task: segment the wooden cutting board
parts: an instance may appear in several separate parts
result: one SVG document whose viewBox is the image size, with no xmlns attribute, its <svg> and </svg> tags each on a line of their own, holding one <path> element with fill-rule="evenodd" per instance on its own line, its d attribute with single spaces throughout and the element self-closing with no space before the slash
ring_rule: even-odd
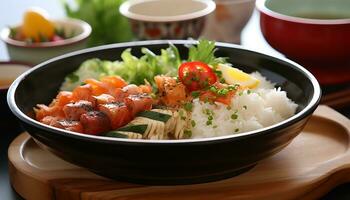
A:
<svg viewBox="0 0 350 200">
<path fill-rule="evenodd" d="M 323 195 L 339 184 L 350 180 L 350 153 L 349 149 L 350 135 L 350 120 L 328 107 L 320 105 L 301 134 L 294 139 L 292 143 L 279 153 L 261 162 L 248 172 L 233 178 L 215 182 L 202 184 L 179 186 L 147 186 L 109 180 L 94 174 L 84 169 L 66 162 L 50 153 L 39 148 L 27 133 L 23 133 L 13 141 L 9 148 L 8 154 L 9 158 L 9 167 L 11 184 L 20 195 L 29 200 L 41 200 L 54 199 L 58 200 L 123 199 L 135 200 L 140 199 L 202 199 L 237 199 L 241 200 L 262 199 L 270 200 L 277 199 L 314 199 Z"/>
</svg>

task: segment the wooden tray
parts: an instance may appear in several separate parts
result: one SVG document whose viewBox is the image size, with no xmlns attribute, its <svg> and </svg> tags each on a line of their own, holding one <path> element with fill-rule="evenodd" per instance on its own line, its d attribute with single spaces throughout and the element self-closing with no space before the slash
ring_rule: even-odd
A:
<svg viewBox="0 0 350 200">
<path fill-rule="evenodd" d="M 29 135 L 24 133 L 15 139 L 10 146 L 8 151 L 10 176 L 11 184 L 18 193 L 28 200 L 38 200 L 55 199 L 59 200 L 78 199 L 88 200 L 93 199 L 128 199 L 132 200 L 141 199 L 231 199 L 245 200 L 250 199 L 314 199 L 320 197 L 339 184 L 350 180 L 350 153 L 349 149 L 350 135 L 350 120 L 328 107 L 320 105 L 301 134 L 295 138 L 291 144 L 279 153 L 261 162 L 254 168 L 248 172 L 233 178 L 211 183 L 182 186 L 146 186 L 114 181 L 98 176 L 82 168 L 70 164 L 39 148 Z"/>
</svg>

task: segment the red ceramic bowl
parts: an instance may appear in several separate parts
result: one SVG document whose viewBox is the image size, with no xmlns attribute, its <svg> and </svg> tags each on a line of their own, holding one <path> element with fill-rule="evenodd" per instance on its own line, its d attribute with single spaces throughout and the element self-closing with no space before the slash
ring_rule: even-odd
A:
<svg viewBox="0 0 350 200">
<path fill-rule="evenodd" d="M 260 24 L 261 30 L 266 40 L 271 46 L 285 55 L 289 58 L 303 65 L 314 73 L 321 84 L 325 85 L 342 83 L 350 81 L 350 11 L 350 1 L 346 0 L 336 0 L 332 1 L 322 0 L 312 0 L 306 2 L 302 0 L 258 0 L 256 6 L 260 13 Z"/>
</svg>

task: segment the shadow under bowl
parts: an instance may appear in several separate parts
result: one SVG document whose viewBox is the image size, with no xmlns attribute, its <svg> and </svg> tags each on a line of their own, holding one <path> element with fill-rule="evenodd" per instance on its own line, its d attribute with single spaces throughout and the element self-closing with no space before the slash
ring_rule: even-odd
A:
<svg viewBox="0 0 350 200">
<path fill-rule="evenodd" d="M 125 49 L 132 48 L 136 56 L 140 56 L 141 48 L 146 47 L 159 54 L 160 50 L 168 47 L 169 41 L 144 41 L 142 42 L 122 43 L 83 50 L 57 57 L 39 65 L 17 79 L 11 87 L 8 96 L 8 102 L 12 111 L 21 121 L 24 127 L 35 140 L 39 144 L 64 160 L 88 169 L 100 175 L 119 180 L 145 184 L 168 185 L 199 183 L 213 181 L 234 176 L 247 170 L 254 166 L 257 162 L 278 152 L 286 146 L 298 135 L 317 106 L 321 95 L 319 84 L 309 72 L 297 64 L 287 59 L 280 59 L 245 49 L 239 46 L 225 43 L 217 43 L 217 55 L 227 57 L 233 65 L 248 72 L 258 71 L 279 86 L 288 93 L 288 97 L 298 104 L 297 114 L 284 121 L 269 127 L 249 132 L 218 137 L 197 139 L 173 140 L 141 140 L 101 137 L 75 133 L 51 127 L 40 123 L 33 118 L 33 107 L 39 103 L 49 103 L 55 96 L 65 76 L 78 68 L 80 64 L 87 59 L 94 58 L 117 60 Z M 194 41 L 174 40 L 170 42 L 177 46 L 182 57 L 186 57 L 188 49 L 185 45 L 194 44 Z"/>
</svg>

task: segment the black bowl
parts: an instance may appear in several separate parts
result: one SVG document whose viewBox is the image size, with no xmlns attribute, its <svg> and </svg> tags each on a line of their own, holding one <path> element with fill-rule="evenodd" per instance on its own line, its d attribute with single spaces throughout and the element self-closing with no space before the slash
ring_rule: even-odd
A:
<svg viewBox="0 0 350 200">
<path fill-rule="evenodd" d="M 42 124 L 33 119 L 33 107 L 39 103 L 49 103 L 56 95 L 61 83 L 66 75 L 79 67 L 82 62 L 90 58 L 97 58 L 113 60 L 120 59 L 121 52 L 130 47 L 137 56 L 140 52 L 141 47 L 146 47 L 156 52 L 163 48 L 168 47 L 168 41 L 144 41 L 109 45 L 78 51 L 52 59 L 37 66 L 17 79 L 10 88 L 8 96 L 8 102 L 12 111 L 21 121 L 24 127 L 35 140 L 40 145 L 67 161 L 86 168 L 97 174 L 115 179 L 146 184 L 185 184 L 207 182 L 234 176 L 247 170 L 254 166 L 257 162 L 278 152 L 290 143 L 294 137 L 298 135 L 319 103 L 321 92 L 317 80 L 306 70 L 297 64 L 287 59 L 280 59 L 245 49 L 239 46 L 217 42 L 217 55 L 228 57 L 230 62 L 247 72 L 258 71 L 280 86 L 288 93 L 288 97 L 299 105 L 296 114 L 287 120 L 269 127 L 249 132 L 219 137 L 201 139 L 169 140 L 158 141 L 152 140 L 138 140 L 111 138 L 86 135 L 62 130 Z M 183 44 L 190 44 L 194 41 L 170 41 L 178 47 L 183 57 L 187 56 L 188 50 Z"/>
</svg>

